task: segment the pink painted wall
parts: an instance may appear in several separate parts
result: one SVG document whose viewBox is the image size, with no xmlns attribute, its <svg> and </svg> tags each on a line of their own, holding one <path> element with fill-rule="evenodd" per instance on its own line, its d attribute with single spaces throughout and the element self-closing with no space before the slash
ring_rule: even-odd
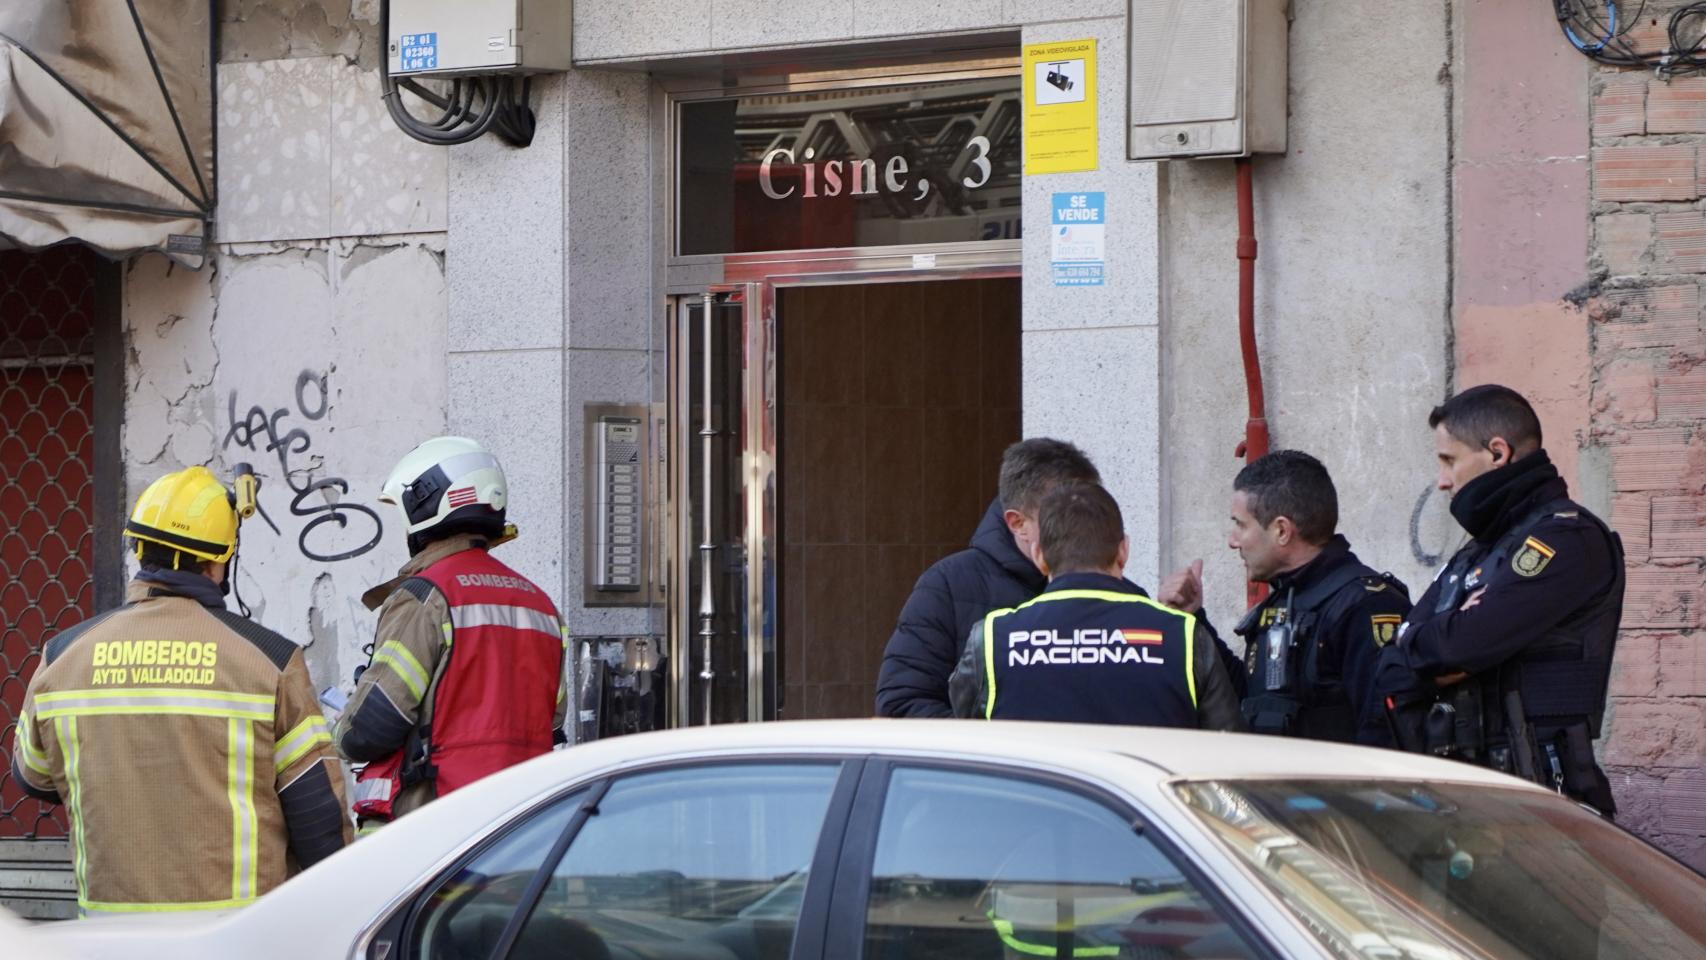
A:
<svg viewBox="0 0 1706 960">
<path fill-rule="evenodd" d="M 1453 169 L 1456 243 L 1454 273 L 1455 390 L 1487 382 L 1502 382 L 1531 398 L 1541 417 L 1549 451 L 1573 489 L 1578 489 L 1578 450 L 1588 437 L 1591 381 L 1590 326 L 1586 313 L 1563 299 L 1587 280 L 1589 224 L 1589 66 L 1530 5 L 1499 0 L 1473 0 L 1460 8 L 1461 55 L 1455 72 L 1458 124 Z"/>
</svg>

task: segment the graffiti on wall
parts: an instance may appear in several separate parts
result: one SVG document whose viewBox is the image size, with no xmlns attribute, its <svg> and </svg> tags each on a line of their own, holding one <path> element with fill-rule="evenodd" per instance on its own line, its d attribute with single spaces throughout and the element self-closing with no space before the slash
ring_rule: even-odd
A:
<svg viewBox="0 0 1706 960">
<path fill-rule="evenodd" d="M 233 388 L 228 397 L 229 428 L 222 443 L 222 449 L 237 448 L 277 458 L 282 477 L 294 495 L 289 508 L 292 517 L 306 520 L 296 538 L 302 556 L 316 562 L 335 562 L 365 555 L 381 542 L 384 526 L 378 513 L 366 505 L 343 501 L 350 484 L 343 477 L 321 474 L 322 458 L 310 454 L 314 439 L 307 427 L 323 420 L 331 410 L 327 372 L 303 370 L 295 380 L 295 408 L 254 405 L 239 419 L 238 392 Z M 284 535 L 278 524 L 262 509 L 258 512 L 275 534 Z M 298 417 L 307 423 L 294 427 L 285 421 Z"/>
</svg>

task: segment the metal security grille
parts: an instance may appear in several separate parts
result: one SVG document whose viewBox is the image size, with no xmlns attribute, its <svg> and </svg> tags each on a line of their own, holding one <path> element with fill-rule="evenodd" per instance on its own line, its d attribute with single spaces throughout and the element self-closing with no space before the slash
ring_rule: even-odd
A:
<svg viewBox="0 0 1706 960">
<path fill-rule="evenodd" d="M 95 607 L 93 547 L 94 477 L 93 358 L 97 260 L 81 248 L 62 247 L 36 254 L 0 251 L 0 837 L 64 837 L 64 812 L 25 797 L 10 774 L 15 728 L 27 682 L 40 663 L 42 646 L 55 633 L 91 615 Z"/>
</svg>

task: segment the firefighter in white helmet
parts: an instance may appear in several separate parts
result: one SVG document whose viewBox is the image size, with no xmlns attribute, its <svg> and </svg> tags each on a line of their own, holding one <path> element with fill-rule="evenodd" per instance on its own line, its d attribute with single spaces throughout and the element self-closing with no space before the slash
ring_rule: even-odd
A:
<svg viewBox="0 0 1706 960">
<path fill-rule="evenodd" d="M 490 555 L 489 548 L 505 538 L 508 485 L 499 461 L 473 440 L 441 436 L 421 444 L 399 462 L 385 482 L 380 499 L 397 507 L 403 519 L 411 558 L 396 579 L 369 594 L 369 606 L 381 606 L 371 660 L 335 729 L 338 748 L 349 761 L 368 764 L 357 779 L 354 808 L 364 828 L 375 826 L 496 771 L 549 751 L 560 736 L 567 705 L 564 671 L 565 634 L 558 611 L 543 590 Z"/>
</svg>

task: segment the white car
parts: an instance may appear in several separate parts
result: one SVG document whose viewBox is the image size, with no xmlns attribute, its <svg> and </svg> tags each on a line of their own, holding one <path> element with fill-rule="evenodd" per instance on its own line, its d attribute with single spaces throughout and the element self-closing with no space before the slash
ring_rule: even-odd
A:
<svg viewBox="0 0 1706 960">
<path fill-rule="evenodd" d="M 361 840 L 241 912 L 90 920 L 37 927 L 32 935 L 51 949 L 86 959 L 304 958 L 387 960 L 1106 960 L 1305 958 L 1597 960 L 1706 957 L 1706 880 L 1577 805 L 1536 787 L 1461 764 L 1355 747 L 1212 733 L 1038 724 L 872 720 L 723 726 L 622 738 L 556 752 L 463 789 Z"/>
</svg>

